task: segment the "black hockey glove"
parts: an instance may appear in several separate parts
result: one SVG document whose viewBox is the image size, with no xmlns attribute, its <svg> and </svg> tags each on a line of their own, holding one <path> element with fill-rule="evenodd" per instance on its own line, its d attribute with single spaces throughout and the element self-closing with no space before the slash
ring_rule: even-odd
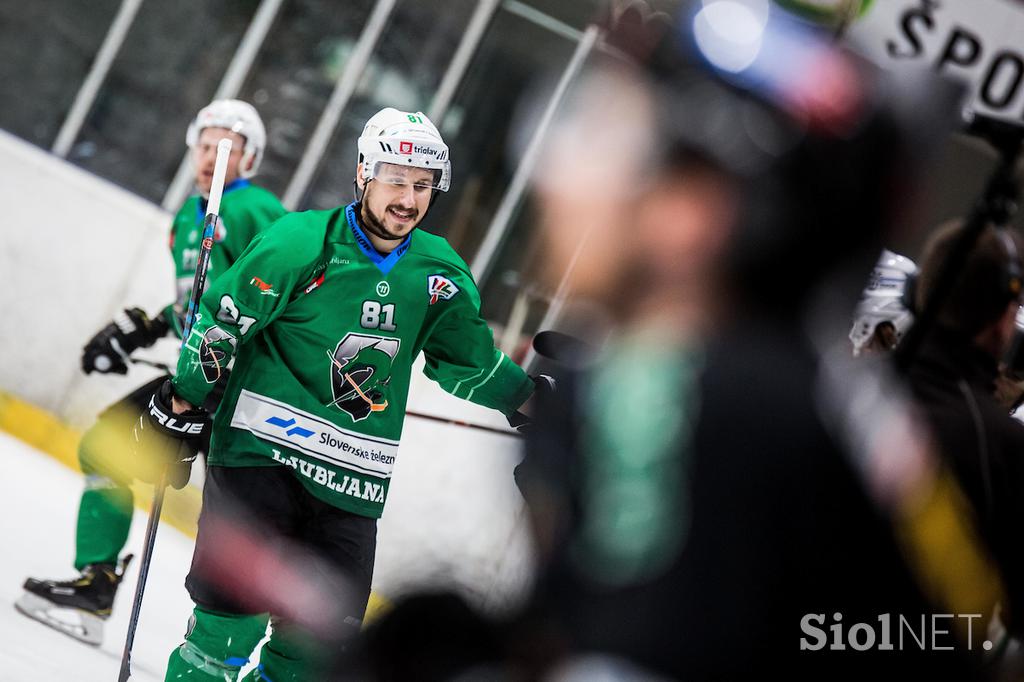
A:
<svg viewBox="0 0 1024 682">
<path fill-rule="evenodd" d="M 129 355 L 137 349 L 151 346 L 160 338 L 167 334 L 169 327 L 162 315 L 152 319 L 138 307 L 125 310 L 116 316 L 113 321 L 98 332 L 84 347 L 81 362 L 83 372 L 87 374 L 96 371 L 103 373 L 112 373 L 127 374 Z"/>
<path fill-rule="evenodd" d="M 536 394 L 544 392 L 554 393 L 556 389 L 556 384 L 555 379 L 548 375 L 544 374 L 534 376 L 530 376 L 535 385 L 534 394 L 531 394 L 531 399 L 536 399 Z M 526 434 L 532 426 L 532 418 L 528 415 L 518 410 L 510 415 L 506 415 L 509 425 L 521 433 Z"/>
<path fill-rule="evenodd" d="M 153 483 L 158 480 L 163 468 L 167 467 L 167 480 L 172 487 L 180 489 L 187 485 L 192 463 L 196 456 L 197 447 L 189 447 L 190 442 L 206 438 L 212 427 L 211 417 L 205 410 L 194 408 L 178 415 L 172 411 L 173 387 L 171 381 L 167 379 L 152 396 L 147 410 L 140 415 L 133 428 L 132 443 L 139 466 L 139 479 Z"/>
</svg>

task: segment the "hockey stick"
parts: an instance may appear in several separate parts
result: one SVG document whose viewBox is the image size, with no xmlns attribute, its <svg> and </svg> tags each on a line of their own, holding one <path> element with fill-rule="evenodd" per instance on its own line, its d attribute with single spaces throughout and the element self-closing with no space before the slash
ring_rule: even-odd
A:
<svg viewBox="0 0 1024 682">
<path fill-rule="evenodd" d="M 184 351 L 196 319 L 200 297 L 205 287 L 206 279 L 215 231 L 219 221 L 219 212 L 226 172 L 226 167 L 232 144 L 230 140 L 225 138 L 219 141 L 207 210 L 204 221 L 203 236 L 183 329 L 181 351 Z M 167 467 L 164 468 L 154 489 L 154 495 L 146 530 L 138 577 L 119 675 L 118 682 L 125 682 L 131 678 L 131 653 L 146 582 L 151 561 L 168 477 Z"/>
<path fill-rule="evenodd" d="M 522 438 L 522 434 L 512 430 L 445 417 L 407 410 L 405 414 L 409 417 L 432 421 L 459 427 L 474 429 L 505 436 L 516 438 Z"/>
</svg>

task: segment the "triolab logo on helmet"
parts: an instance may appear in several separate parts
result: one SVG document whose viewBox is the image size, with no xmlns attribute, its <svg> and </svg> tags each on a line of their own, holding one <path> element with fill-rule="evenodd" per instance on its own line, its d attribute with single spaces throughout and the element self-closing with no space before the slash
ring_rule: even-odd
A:
<svg viewBox="0 0 1024 682">
<path fill-rule="evenodd" d="M 404 141 L 399 142 L 399 154 L 410 155 L 414 154 L 433 156 L 438 156 L 438 150 L 432 147 L 416 145 L 412 142 Z"/>
</svg>

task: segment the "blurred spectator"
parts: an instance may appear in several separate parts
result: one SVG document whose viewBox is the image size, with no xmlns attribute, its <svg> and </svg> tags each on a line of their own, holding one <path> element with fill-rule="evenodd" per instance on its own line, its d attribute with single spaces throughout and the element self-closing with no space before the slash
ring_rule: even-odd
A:
<svg viewBox="0 0 1024 682">
<path fill-rule="evenodd" d="M 909 371 L 910 384 L 929 418 L 943 454 L 956 474 L 973 507 L 973 517 L 998 562 L 1008 587 L 1008 602 L 1002 607 L 1002 618 L 1011 633 L 1019 634 L 1024 627 L 1024 548 L 1018 538 L 1024 518 L 1024 503 L 1019 492 L 1024 486 L 1024 427 L 1008 415 L 1008 405 L 995 395 L 1000 362 L 1013 341 L 1022 283 L 1019 238 L 1013 232 L 989 226 L 981 233 L 949 295 L 942 301 L 935 327 L 930 331 Z M 927 242 L 921 264 L 917 307 L 922 307 L 936 286 L 937 273 L 966 226 L 957 221 L 941 227 Z"/>
<path fill-rule="evenodd" d="M 602 304 L 616 332 L 588 371 L 566 377 L 555 400 L 541 402 L 522 477 L 541 549 L 541 571 L 532 606 L 521 628 L 527 670 L 542 670 L 590 651 L 623 658 L 657 675 L 678 679 L 737 679 L 783 669 L 787 679 L 862 679 L 867 675 L 965 679 L 974 669 L 962 631 L 891 656 L 875 636 L 883 614 L 923 624 L 930 614 L 973 609 L 1000 593 L 998 579 L 969 526 L 961 522 L 962 501 L 897 392 L 877 375 L 829 365 L 831 340 L 818 333 L 859 290 L 850 273 L 863 269 L 898 224 L 893 186 L 906 184 L 915 141 L 902 120 L 873 95 L 872 83 L 851 61 L 808 40 L 799 65 L 773 50 L 771 69 L 796 93 L 833 92 L 829 79 L 843 77 L 843 97 L 824 103 L 765 87 L 759 96 L 672 60 L 659 62 L 654 81 L 612 70 L 583 89 L 539 180 L 553 272 L 574 261 L 573 294 Z M 871 634 L 869 643 L 847 635 L 856 624 Z"/>
</svg>

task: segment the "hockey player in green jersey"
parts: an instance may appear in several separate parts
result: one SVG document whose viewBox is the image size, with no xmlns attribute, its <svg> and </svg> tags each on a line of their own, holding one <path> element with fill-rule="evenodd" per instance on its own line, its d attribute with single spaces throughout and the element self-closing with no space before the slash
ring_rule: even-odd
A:
<svg viewBox="0 0 1024 682">
<path fill-rule="evenodd" d="M 196 605 L 185 642 L 171 654 L 166 680 L 234 680 L 265 632 L 269 615 L 241 605 L 204 579 L 203 567 L 217 563 L 217 554 L 237 551 L 216 541 L 212 523 L 231 506 L 264 525 L 265 533 L 305 544 L 356 585 L 356 596 L 346 604 L 349 623 L 359 624 L 370 592 L 377 522 L 386 503 L 403 424 L 413 361 L 423 352 L 426 374 L 454 395 L 514 416 L 535 391 L 535 381 L 494 346 L 492 334 L 479 312 L 479 294 L 468 267 L 443 238 L 417 229 L 437 192 L 448 191 L 451 173 L 447 146 L 423 113 L 406 113 L 386 108 L 369 119 L 360 138 L 356 180 L 358 202 L 330 210 L 290 214 L 255 239 L 236 263 L 203 294 L 195 327 L 180 358 L 176 377 L 153 395 L 148 423 L 143 419 L 135 433 L 140 442 L 164 441 L 165 452 L 175 451 L 174 439 L 182 434 L 165 428 L 171 414 L 178 429 L 213 430 L 196 550 L 186 585 Z M 281 681 L 318 679 L 314 657 L 300 647 L 301 637 L 275 619 L 273 634 L 262 650 L 253 679 Z M 229 355 L 236 363 L 219 410 L 211 421 L 198 406 L 203 404 Z"/>
<path fill-rule="evenodd" d="M 248 182 L 258 167 L 266 145 L 266 134 L 260 116 L 250 104 L 235 100 L 217 100 L 201 110 L 187 130 L 186 138 L 194 163 L 197 193 L 188 198 L 173 220 L 169 241 L 177 280 L 177 299 L 151 318 L 139 308 L 127 309 L 86 343 L 82 357 L 82 371 L 126 374 L 132 351 L 152 345 L 161 337 L 173 332 L 180 336 L 181 307 L 187 302 L 199 253 L 206 199 L 210 191 L 218 141 L 226 137 L 233 141 L 221 208 L 221 230 L 215 236 L 208 276 L 210 280 L 227 270 L 256 234 L 286 213 L 277 198 L 270 192 Z M 104 621 L 110 614 L 115 594 L 130 556 L 118 561 L 127 539 L 133 512 L 132 478 L 145 478 L 138 459 L 130 457 L 129 437 L 131 425 L 144 409 L 154 389 L 166 380 L 166 375 L 145 384 L 105 410 L 79 443 L 78 456 L 86 481 L 77 518 L 75 567 L 81 576 L 67 581 L 28 579 L 17 605 L 22 612 L 88 643 L 100 644 Z M 181 488 L 187 481 L 188 469 L 179 469 L 174 485 Z M 206 444 L 194 443 L 189 455 L 194 456 Z M 215 410 L 216 394 L 207 403 L 208 409 Z"/>
</svg>

